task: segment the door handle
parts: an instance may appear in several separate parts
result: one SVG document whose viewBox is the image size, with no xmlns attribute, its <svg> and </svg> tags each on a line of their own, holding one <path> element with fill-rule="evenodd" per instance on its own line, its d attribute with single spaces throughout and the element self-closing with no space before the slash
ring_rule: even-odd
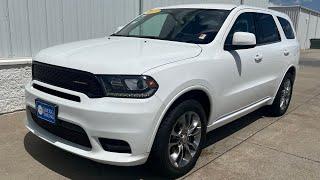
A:
<svg viewBox="0 0 320 180">
<path fill-rule="evenodd" d="M 258 55 L 255 56 L 255 60 L 258 64 L 259 63 L 263 60 L 263 56 L 258 54 Z"/>
<path fill-rule="evenodd" d="M 285 50 L 284 53 L 285 56 L 289 56 L 290 54 L 291 53 L 287 50 Z"/>
</svg>

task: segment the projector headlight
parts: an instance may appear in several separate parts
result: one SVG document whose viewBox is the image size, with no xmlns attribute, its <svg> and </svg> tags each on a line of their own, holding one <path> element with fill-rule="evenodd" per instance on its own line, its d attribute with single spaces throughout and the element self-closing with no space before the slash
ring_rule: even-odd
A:
<svg viewBox="0 0 320 180">
<path fill-rule="evenodd" d="M 106 92 L 106 96 L 109 97 L 130 98 L 148 98 L 155 94 L 158 88 L 158 85 L 156 81 L 152 78 L 148 76 L 120 75 L 102 75 L 98 77 L 100 77 L 104 85 Z"/>
</svg>

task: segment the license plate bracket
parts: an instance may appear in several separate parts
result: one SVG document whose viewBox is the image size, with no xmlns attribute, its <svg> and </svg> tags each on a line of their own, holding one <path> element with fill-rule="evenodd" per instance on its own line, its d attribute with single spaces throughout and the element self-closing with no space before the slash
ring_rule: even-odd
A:
<svg viewBox="0 0 320 180">
<path fill-rule="evenodd" d="M 50 123 L 51 124 L 55 125 L 57 121 L 58 107 L 57 105 L 50 103 L 44 101 L 39 99 L 36 99 L 35 102 L 37 114 L 37 117 L 40 119 Z"/>
</svg>

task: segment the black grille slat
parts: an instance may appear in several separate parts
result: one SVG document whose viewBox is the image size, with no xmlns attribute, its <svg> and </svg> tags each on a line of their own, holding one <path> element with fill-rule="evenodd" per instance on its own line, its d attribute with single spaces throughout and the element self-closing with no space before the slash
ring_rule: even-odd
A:
<svg viewBox="0 0 320 180">
<path fill-rule="evenodd" d="M 66 140 L 68 141 L 91 149 L 92 147 L 89 139 L 86 133 L 81 127 L 71 123 L 63 121 L 58 119 L 56 124 L 54 125 L 47 122 L 38 118 L 36 114 L 36 110 L 30 107 L 26 108 L 28 109 L 34 122 L 39 126 L 50 133 L 56 136 Z"/>
<path fill-rule="evenodd" d="M 55 86 L 82 93 L 86 94 L 89 98 L 99 98 L 104 96 L 104 92 L 102 86 L 97 77 L 93 74 L 88 72 L 52 65 L 47 64 L 34 61 L 32 64 L 32 79 Z"/>
<path fill-rule="evenodd" d="M 49 94 L 62 98 L 77 102 L 80 102 L 81 101 L 80 97 L 76 96 L 61 92 L 48 88 L 41 86 L 37 84 L 33 84 L 33 87 L 38 90 L 46 93 Z"/>
</svg>

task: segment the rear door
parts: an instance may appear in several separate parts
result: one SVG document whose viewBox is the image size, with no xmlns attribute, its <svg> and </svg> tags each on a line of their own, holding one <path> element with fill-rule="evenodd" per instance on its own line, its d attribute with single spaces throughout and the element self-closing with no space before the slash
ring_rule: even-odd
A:
<svg viewBox="0 0 320 180">
<path fill-rule="evenodd" d="M 280 32 L 282 29 L 282 39 L 283 45 L 281 50 L 283 54 L 282 53 L 283 60 L 287 68 L 294 60 L 295 65 L 296 63 L 297 65 L 300 57 L 300 48 L 298 40 L 296 38 L 295 32 L 293 28 L 293 26 L 289 19 L 287 19 L 279 16 L 275 18 L 278 19 L 279 24 L 278 25 L 279 30 L 280 28 Z M 287 70 L 286 68 L 282 70 L 284 71 Z M 286 72 L 282 72 L 283 74 Z"/>
<path fill-rule="evenodd" d="M 255 82 L 258 98 L 273 97 L 275 89 L 277 89 L 278 81 L 280 75 L 284 66 L 285 59 L 284 58 L 284 53 L 285 45 L 283 41 L 274 16 L 270 14 L 262 12 L 258 12 L 260 13 L 255 13 L 255 23 L 257 44 L 256 49 L 257 53 L 254 60 L 256 72 L 255 75 L 256 77 Z"/>
<path fill-rule="evenodd" d="M 299 55 L 299 48 L 300 50 L 299 44 L 296 38 L 295 32 L 293 28 L 293 26 L 289 19 L 288 19 L 281 17 L 278 16 L 277 18 L 279 22 L 280 25 L 278 27 L 283 30 L 283 41 L 285 48 L 284 50 L 283 48 L 283 55 L 289 58 L 293 58 L 298 55 Z"/>
</svg>

